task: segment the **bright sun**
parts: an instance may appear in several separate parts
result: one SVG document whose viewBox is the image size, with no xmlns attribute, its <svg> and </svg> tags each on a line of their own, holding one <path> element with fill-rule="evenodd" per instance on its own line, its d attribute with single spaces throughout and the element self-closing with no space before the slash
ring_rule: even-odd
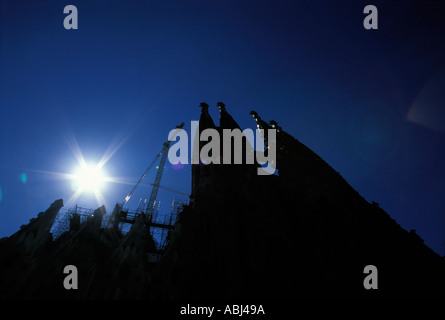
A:
<svg viewBox="0 0 445 320">
<path fill-rule="evenodd" d="M 106 201 L 102 194 L 104 188 L 108 187 L 108 183 L 125 183 L 125 181 L 115 177 L 108 176 L 106 171 L 103 170 L 105 165 L 124 143 L 125 139 L 120 142 L 114 147 L 110 146 L 102 157 L 98 162 L 87 162 L 83 156 L 79 146 L 74 136 L 69 136 L 70 140 L 70 147 L 72 150 L 78 165 L 70 174 L 66 173 L 61 174 L 62 177 L 71 180 L 71 188 L 74 193 L 71 196 L 66 203 L 69 206 L 73 205 L 82 195 L 85 195 L 84 201 L 90 201 L 93 194 L 96 199 L 98 205 L 105 205 Z"/>
<path fill-rule="evenodd" d="M 105 175 L 104 175 L 99 166 L 94 166 L 83 164 L 75 175 L 75 185 L 78 190 L 97 193 L 103 186 L 103 184 L 106 179 Z"/>
</svg>

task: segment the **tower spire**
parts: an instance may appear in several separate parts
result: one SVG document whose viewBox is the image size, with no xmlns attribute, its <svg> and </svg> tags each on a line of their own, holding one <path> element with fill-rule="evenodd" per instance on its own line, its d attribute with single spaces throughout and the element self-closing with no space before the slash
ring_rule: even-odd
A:
<svg viewBox="0 0 445 320">
<path fill-rule="evenodd" d="M 257 124 L 258 129 L 268 129 L 272 128 L 271 126 L 261 119 L 261 118 L 256 111 L 251 111 L 250 113 L 253 117 Z"/>
<path fill-rule="evenodd" d="M 216 127 L 208 111 L 209 106 L 207 103 L 203 102 L 201 103 L 200 104 L 201 110 L 201 114 L 199 122 L 200 126 L 200 131 L 201 131 L 207 128 L 214 128 Z"/>
<path fill-rule="evenodd" d="M 220 113 L 220 128 L 223 129 L 241 129 L 240 127 L 230 114 L 226 111 L 225 104 L 222 102 L 218 102 L 217 105 L 219 107 Z"/>
</svg>

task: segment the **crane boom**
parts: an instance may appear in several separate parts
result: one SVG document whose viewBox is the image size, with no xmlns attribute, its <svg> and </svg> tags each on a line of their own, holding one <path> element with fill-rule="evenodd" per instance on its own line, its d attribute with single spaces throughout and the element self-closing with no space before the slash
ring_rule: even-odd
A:
<svg viewBox="0 0 445 320">
<path fill-rule="evenodd" d="M 152 190 L 148 203 L 147 209 L 147 213 L 152 213 L 154 209 L 155 203 L 156 200 L 159 187 L 159 184 L 161 180 L 168 152 L 169 147 L 170 143 L 164 143 L 163 150 L 162 148 L 161 154 L 162 154 L 159 166 L 156 175 L 155 182 L 153 186 Z"/>
<path fill-rule="evenodd" d="M 191 195 L 180 191 L 179 191 L 166 187 L 159 185 L 158 187 L 165 190 L 173 192 L 179 194 L 183 195 L 187 197 Z M 153 185 L 155 184 L 151 184 L 149 185 Z"/>
<path fill-rule="evenodd" d="M 149 199 L 146 212 L 147 214 L 151 214 L 153 213 L 159 188 L 160 183 L 163 173 L 168 153 L 169 148 L 171 143 L 171 140 L 169 140 L 163 144 L 163 147 L 161 151 L 161 158 L 157 171 L 155 181 L 153 185 L 152 191 Z M 177 126 L 175 131 L 171 139 L 176 136 L 178 129 L 181 129 L 184 125 L 183 121 L 179 126 Z"/>
<path fill-rule="evenodd" d="M 130 200 L 131 196 L 148 173 L 155 163 L 157 159 L 158 159 L 162 152 L 162 149 L 155 157 L 150 165 L 139 179 L 128 195 L 125 198 L 122 204 L 123 205 Z"/>
<path fill-rule="evenodd" d="M 148 173 L 151 169 L 159 157 L 162 155 L 161 162 L 159 166 L 158 167 L 158 171 L 156 177 L 156 182 L 158 179 L 158 174 L 159 176 L 159 182 L 156 184 L 159 185 L 160 179 L 162 176 L 163 169 L 165 165 L 166 157 L 168 153 L 168 149 L 170 145 L 171 141 L 168 141 L 163 144 L 163 147 L 159 153 L 158 152 L 150 165 L 139 179 L 128 195 L 125 198 L 121 206 L 125 205 L 130 199 L 132 195 L 137 188 Z M 176 129 L 180 129 L 184 126 L 184 125 L 183 121 L 180 125 L 176 126 Z M 156 199 L 157 194 L 157 190 L 154 195 L 153 190 L 152 191 L 152 195 L 154 196 L 153 200 L 154 198 L 153 204 Z M 172 138 L 176 136 L 177 130 L 176 130 L 174 134 Z M 159 172 L 160 167 L 161 168 L 162 168 L 161 172 Z M 149 198 L 152 199 L 152 196 Z"/>
</svg>

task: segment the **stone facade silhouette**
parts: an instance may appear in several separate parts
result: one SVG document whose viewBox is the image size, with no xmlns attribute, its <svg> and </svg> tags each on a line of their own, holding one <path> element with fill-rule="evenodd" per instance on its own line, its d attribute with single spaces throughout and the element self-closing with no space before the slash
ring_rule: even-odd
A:
<svg viewBox="0 0 445 320">
<path fill-rule="evenodd" d="M 128 234 L 122 235 L 115 227 L 99 228 L 104 207 L 95 210 L 95 219 L 81 224 L 73 223 L 71 229 L 53 241 L 49 232 L 57 213 L 63 205 L 62 199 L 54 202 L 49 209 L 13 235 L 1 240 L 0 293 L 1 298 L 163 299 L 251 299 L 361 298 L 365 299 L 406 298 L 444 298 L 445 278 L 445 260 L 425 245 L 419 236 L 402 228 L 375 202 L 369 203 L 320 157 L 285 131 L 274 121 L 266 122 L 255 112 L 250 112 L 260 129 L 277 129 L 277 163 L 278 175 L 257 176 L 258 164 L 192 164 L 192 191 L 189 205 L 184 207 L 169 238 L 169 243 L 160 261 L 155 263 L 149 261 L 146 253 L 154 249 L 155 244 L 148 231 L 149 223 L 144 215 L 140 215 Z M 240 128 L 221 102 L 217 104 L 220 110 L 220 126 L 216 126 L 208 111 L 209 105 L 202 103 L 199 129 L 213 128 L 217 130 Z M 65 290 L 63 286 L 63 267 L 69 264 L 77 266 L 79 273 L 79 290 Z M 366 276 L 363 271 L 366 265 L 374 265 L 378 270 L 378 289 L 366 290 L 362 284 Z"/>
</svg>

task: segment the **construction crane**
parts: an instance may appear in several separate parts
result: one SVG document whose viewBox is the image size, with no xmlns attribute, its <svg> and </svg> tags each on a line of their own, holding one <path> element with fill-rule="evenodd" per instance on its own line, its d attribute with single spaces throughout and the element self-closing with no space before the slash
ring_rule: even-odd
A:
<svg viewBox="0 0 445 320">
<path fill-rule="evenodd" d="M 183 195 L 187 197 L 191 196 L 190 195 L 190 194 L 179 191 L 169 188 L 159 185 L 158 186 L 159 188 L 172 192 Z M 152 182 L 150 185 L 154 186 L 154 185 Z"/>
<path fill-rule="evenodd" d="M 128 202 L 134 192 L 154 165 L 159 157 L 161 158 L 160 162 L 157 168 L 157 172 L 155 180 L 150 197 L 148 203 L 146 213 L 153 213 L 154 208 L 160 183 L 165 165 L 171 141 L 176 135 L 179 129 L 182 129 L 184 125 L 184 121 L 180 125 L 176 126 L 175 131 L 168 141 L 164 143 L 162 148 L 160 152 L 156 154 L 156 155 L 149 167 L 145 171 L 141 177 L 137 182 L 130 192 L 125 198 L 121 205 L 121 209 L 124 204 Z"/>
<path fill-rule="evenodd" d="M 158 159 L 162 152 L 162 149 L 155 157 L 150 165 L 139 179 L 128 195 L 127 195 L 122 203 L 122 206 L 126 204 L 130 199 L 132 195 L 137 188 L 148 173 L 156 162 L 157 158 Z"/>
<path fill-rule="evenodd" d="M 152 214 L 154 210 L 160 182 L 162 177 L 165 164 L 167 158 L 168 150 L 170 146 L 170 141 L 166 142 L 165 142 L 161 151 L 161 158 L 160 163 L 158 166 L 154 184 L 153 185 L 152 191 L 148 202 L 146 213 L 148 214 Z"/>
</svg>

